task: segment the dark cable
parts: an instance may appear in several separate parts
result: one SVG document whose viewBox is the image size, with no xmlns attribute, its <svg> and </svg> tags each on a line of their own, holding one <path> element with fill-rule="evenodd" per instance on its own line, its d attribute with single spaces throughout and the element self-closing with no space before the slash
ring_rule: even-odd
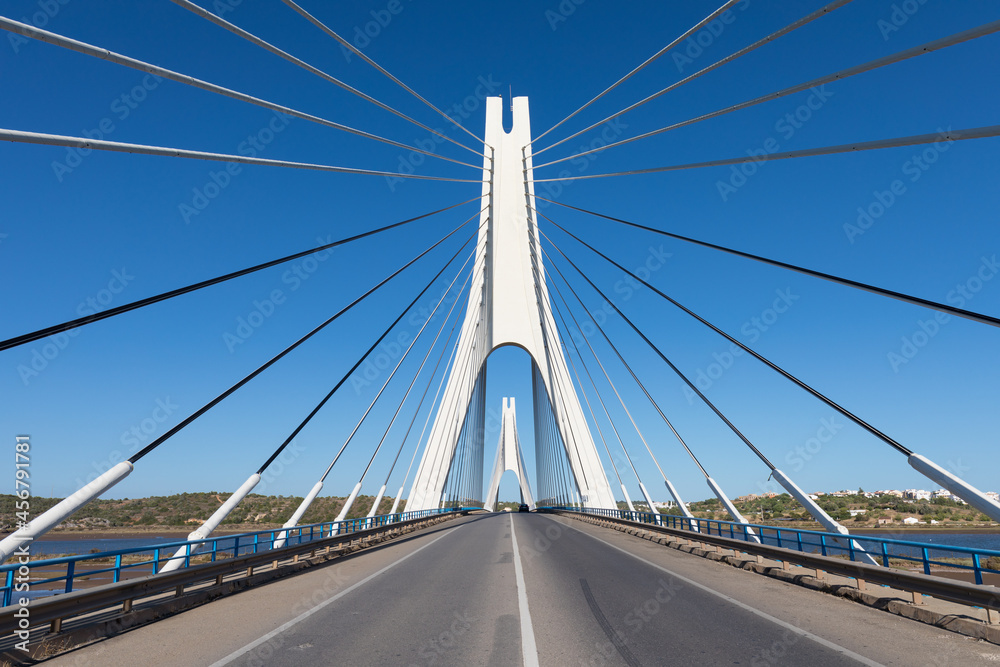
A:
<svg viewBox="0 0 1000 667">
<path fill-rule="evenodd" d="M 428 253 L 462 228 L 467 221 L 457 227 L 447 235 L 394 272 L 301 338 L 215 398 L 132 456 L 128 461 L 133 464 L 230 395 L 324 328 Z"/>
<path fill-rule="evenodd" d="M 913 452 L 907 448 L 809 385 L 753 350 L 727 333 L 695 313 L 619 264 L 592 246 L 542 214 L 551 223 L 568 235 L 615 266 L 634 278 L 672 304 L 742 349 L 769 367 L 853 421 L 868 431 L 905 455 L 909 456 Z"/>
<path fill-rule="evenodd" d="M 773 470 L 775 467 L 764 455 L 694 384 L 641 332 L 603 292 L 582 271 L 576 264 L 571 261 L 547 235 L 540 231 L 542 235 L 552 246 L 618 314 L 663 360 L 703 401 L 767 466 Z M 567 284 L 571 291 L 575 292 L 571 286 Z M 550 264 L 554 264 L 550 259 Z"/>
<path fill-rule="evenodd" d="M 679 240 L 801 273 L 825 280 L 899 300 L 931 309 L 946 312 L 967 319 L 995 326 L 1000 327 L 1000 318 L 953 307 L 945 304 L 877 287 L 856 281 L 843 278 L 745 252 L 706 242 L 595 212 L 554 201 L 535 194 L 535 198 L 573 210 Z"/>
<path fill-rule="evenodd" d="M 409 310 L 415 304 L 462 251 L 469 242 L 478 232 L 478 227 L 468 239 L 462 243 L 458 250 L 432 279 L 390 325 L 385 330 L 330 391 L 289 435 L 285 440 L 264 463 L 258 471 L 258 474 L 263 472 L 294 438 L 311 420 L 342 385 L 364 361 L 367 357 L 382 341 Z M 323 481 L 346 447 L 347 443 L 344 444 L 320 481 Z M 459 229 L 464 226 L 476 216 L 463 222 Z"/>
<path fill-rule="evenodd" d="M 677 431 L 656 402 L 639 379 L 600 325 L 596 320 L 576 293 L 572 292 L 578 301 L 602 335 L 615 352 L 619 359 L 629 372 L 640 388 L 683 447 L 707 479 L 709 476 L 707 471 L 693 452 Z M 582 328 L 576 319 L 567 301 L 563 295 L 557 284 L 553 280 L 552 284 L 556 292 L 583 338 L 586 340 L 586 336 L 583 333 Z M 554 263 L 552 267 L 567 286 L 568 288 L 572 290 L 567 279 Z M 581 355 L 581 362 L 584 366 L 585 371 L 590 378 L 590 374 Z M 591 376 L 591 381 L 600 399 L 599 391 Z M 581 353 L 573 340 L 574 347 L 579 355 Z M 572 335 L 567 326 L 567 332 L 572 341 Z M 666 480 L 666 477 L 660 469 L 661 474 Z M 654 457 L 654 463 L 658 464 Z M 592 346 L 590 351 L 594 352 Z M 588 340 L 588 347 L 591 347 Z"/>
<path fill-rule="evenodd" d="M 407 430 L 402 439 L 402 443 L 400 449 L 401 452 L 416 421 L 434 378 L 435 377 L 446 352 L 451 348 L 450 343 L 456 327 L 462 317 L 456 317 L 451 329 L 435 365 L 435 366 L 428 379 L 427 384 L 415 411 Z M 401 486 L 405 487 L 412 465 L 415 460 L 416 454 L 419 450 L 423 434 L 421 433 L 408 469 Z M 387 486 L 392 473 L 392 468 L 388 474 L 385 483 Z"/>
<path fill-rule="evenodd" d="M 626 458 L 638 481 L 641 485 L 641 480 L 620 436 L 619 432 L 608 410 L 597 386 L 593 378 L 579 349 L 576 345 L 575 341 L 572 341 L 572 334 L 557 303 L 553 303 L 553 309 L 558 315 L 560 320 L 566 330 L 567 335 L 571 340 L 577 353 L 581 360 L 581 364 L 584 369 L 586 374 L 590 380 L 598 399 L 600 402 L 607 418 L 611 424 L 612 427 L 626 456 Z M 624 485 L 612 458 L 611 461 L 620 485 Z M 575 318 L 563 298 L 563 303 L 566 307 L 567 311 L 576 324 Z M 597 359 L 596 354 L 592 347 L 589 345 L 589 341 L 586 341 L 592 354 Z M 582 381 L 579 386 L 582 394 L 583 392 L 586 400 L 586 395 L 583 391 Z M 592 410 L 591 414 L 594 419 L 596 426 L 597 420 Z M 611 458 L 610 450 L 608 448 L 608 454 Z M 573 363 L 574 373 L 577 372 Z M 577 373 L 577 380 L 580 381 L 579 375 Z M 550 283 L 555 287 L 554 282 Z M 610 383 L 610 378 L 606 377 Z M 587 400 L 588 405 L 589 407 L 589 400 Z M 606 441 L 604 446 L 607 447 Z M 578 329 L 580 327 L 577 322 Z M 560 298 L 563 295 L 559 294 Z M 600 430 L 598 425 L 599 433 Z"/>
<path fill-rule="evenodd" d="M 366 232 L 303 251 L 278 259 L 260 264 L 130 303 L 8 339 L 0 342 L 0 351 L 15 347 L 75 328 L 105 319 L 223 282 L 315 253 L 341 245 L 428 217 L 474 201 L 481 198 L 477 197 L 455 205 Z"/>
<path fill-rule="evenodd" d="M 389 421 L 367 465 L 364 470 L 360 481 L 363 481 L 387 437 L 414 385 L 418 376 L 445 326 L 458 299 L 456 299 L 431 344 L 428 348 L 421 363 L 412 378 L 392 417 Z M 443 293 L 435 306 L 428 316 L 399 360 L 396 367 L 388 377 L 383 388 L 390 383 L 394 375 L 417 342 L 453 287 L 458 278 L 476 254 L 472 253 L 456 273 L 454 278 Z M 471 278 L 471 272 L 459 292 L 462 293 Z M 373 401 L 373 406 L 381 394 L 381 390 Z M 362 417 L 362 423 L 366 417 Z"/>
<path fill-rule="evenodd" d="M 468 284 L 469 278 L 457 294 L 451 308 L 445 317 L 434 339 L 431 343 L 400 403 L 394 416 L 383 435 L 383 439 L 387 436 L 392 425 L 402 408 L 425 365 L 440 336 L 451 317 L 453 310 L 458 303 Z M 419 405 L 404 436 L 401 440 L 400 445 L 387 475 L 384 485 L 388 485 L 389 480 L 405 444 L 406 439 L 416 419 L 419 409 Z M 439 360 L 442 358 L 448 347 L 447 343 L 451 336 L 449 336 L 442 348 Z M 429 388 L 434 375 L 433 372 L 424 391 L 425 396 Z M 452 331 L 461 318 L 457 317 L 452 327 Z"/>
</svg>

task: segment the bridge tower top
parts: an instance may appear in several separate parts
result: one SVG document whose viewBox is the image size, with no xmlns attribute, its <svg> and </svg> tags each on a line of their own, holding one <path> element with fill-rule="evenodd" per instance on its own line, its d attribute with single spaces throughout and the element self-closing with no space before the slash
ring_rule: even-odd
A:
<svg viewBox="0 0 1000 667">
<path fill-rule="evenodd" d="M 534 185 L 524 177 L 531 173 L 530 130 L 527 97 L 513 99 L 513 124 L 509 134 L 503 131 L 503 106 L 501 98 L 488 98 L 486 108 L 486 142 L 491 147 L 493 167 L 492 177 L 487 172 L 483 189 L 484 204 L 489 206 L 483 213 L 481 222 L 494 221 L 481 227 L 480 243 L 485 261 L 485 288 L 490 297 L 486 319 L 489 335 L 488 343 L 491 349 L 505 345 L 516 345 L 522 347 L 537 360 L 543 359 L 544 339 L 541 317 L 525 317 L 525 313 L 538 313 L 538 302 L 549 303 L 536 224 L 529 207 L 534 205 Z"/>
<path fill-rule="evenodd" d="M 438 507 L 468 414 L 484 408 L 474 402 L 485 399 L 475 389 L 484 379 L 486 359 L 494 349 L 507 345 L 519 346 L 531 356 L 539 381 L 535 391 L 546 393 L 581 501 L 588 506 L 614 507 L 614 499 L 562 353 L 562 347 L 549 300 L 534 207 L 529 109 L 527 97 L 513 98 L 511 132 L 503 130 L 503 99 L 496 97 L 486 99 L 486 117 L 483 202 L 473 284 L 453 367 L 409 497 L 407 510 Z"/>
</svg>

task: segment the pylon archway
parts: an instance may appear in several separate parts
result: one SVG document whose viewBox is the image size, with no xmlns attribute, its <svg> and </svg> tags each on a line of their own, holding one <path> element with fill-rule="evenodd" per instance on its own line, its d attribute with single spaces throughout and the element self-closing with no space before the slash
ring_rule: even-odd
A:
<svg viewBox="0 0 1000 667">
<path fill-rule="evenodd" d="M 505 397 L 503 401 L 501 434 L 498 443 L 496 456 L 490 483 L 485 498 L 484 508 L 493 512 L 502 476 L 508 471 L 513 472 L 518 480 L 523 500 L 531 509 L 535 509 L 534 497 L 531 490 L 517 432 L 515 405 L 515 399 Z"/>
<path fill-rule="evenodd" d="M 530 127 L 527 97 L 513 98 L 513 123 L 510 133 L 503 132 L 502 98 L 488 98 L 486 108 L 486 134 L 487 156 L 484 160 L 483 210 L 468 308 L 444 394 L 408 499 L 407 511 L 439 507 L 458 442 L 468 416 L 475 389 L 483 380 L 486 359 L 493 350 L 505 345 L 516 345 L 528 352 L 540 377 L 561 438 L 581 503 L 590 507 L 615 507 L 614 498 L 566 365 L 547 290 L 539 238 L 534 214 Z"/>
</svg>

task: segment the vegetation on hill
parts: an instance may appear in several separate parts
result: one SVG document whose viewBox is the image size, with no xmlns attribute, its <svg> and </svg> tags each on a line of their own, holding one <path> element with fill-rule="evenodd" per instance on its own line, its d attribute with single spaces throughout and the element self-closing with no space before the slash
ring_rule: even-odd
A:
<svg viewBox="0 0 1000 667">
<path fill-rule="evenodd" d="M 192 530 L 210 517 L 228 497 L 230 493 L 201 492 L 133 499 L 96 499 L 63 523 L 56 530 L 111 530 L 125 528 Z M 827 513 L 850 529 L 877 528 L 881 525 L 901 526 L 904 518 L 913 517 L 929 526 L 933 520 L 940 527 L 991 525 L 991 519 L 970 507 L 945 498 L 918 501 L 886 496 L 868 498 L 861 494 L 841 496 L 823 495 L 817 502 Z M 302 497 L 249 494 L 223 523 L 221 528 L 231 530 L 252 530 L 278 527 L 286 521 L 302 501 Z M 799 503 L 787 493 L 775 496 L 735 501 L 736 507 L 751 523 L 792 526 L 815 529 L 820 527 Z M 320 497 L 315 500 L 300 522 L 306 524 L 334 521 L 347 499 L 343 497 Z M 729 520 L 728 514 L 716 498 L 688 503 L 692 513 L 699 518 Z M 11 532 L 15 526 L 15 495 L 0 493 L 0 533 Z M 359 496 L 346 518 L 360 518 L 367 514 L 374 500 L 374 496 Z M 37 516 L 62 499 L 33 497 L 31 501 L 31 517 Z M 386 497 L 380 503 L 378 514 L 389 513 L 394 499 Z M 508 508 L 517 511 L 518 502 L 501 502 L 496 509 Z M 659 508 L 660 513 L 680 515 L 678 508 Z M 635 502 L 637 511 L 648 511 L 645 502 Z M 628 509 L 622 501 L 618 508 Z"/>
<path fill-rule="evenodd" d="M 933 520 L 939 527 L 960 526 L 990 526 L 992 519 L 969 506 L 946 498 L 930 500 L 910 500 L 887 495 L 868 498 L 861 493 L 841 496 L 823 495 L 816 502 L 829 515 L 849 528 L 877 528 L 881 525 L 901 526 L 905 518 L 912 517 L 930 526 Z M 735 507 L 752 523 L 770 525 L 809 524 L 798 526 L 816 529 L 818 525 L 799 502 L 786 493 L 769 497 L 734 501 Z M 730 520 L 729 515 L 716 497 L 689 503 L 689 508 L 696 517 L 720 520 Z M 676 508 L 658 508 L 661 514 L 681 515 L 680 510 Z M 638 511 L 647 511 L 646 503 L 633 503 Z M 618 503 L 620 509 L 627 509 L 626 503 Z"/>
<path fill-rule="evenodd" d="M 133 499 L 97 499 L 81 509 L 56 529 L 67 530 L 95 530 L 142 527 L 159 528 L 192 529 L 209 518 L 228 497 L 230 493 L 201 492 Z M 304 498 L 293 496 L 268 496 L 249 494 L 221 525 L 223 529 L 260 528 L 278 527 L 288 519 Z M 345 497 L 320 497 L 315 500 L 302 518 L 301 524 L 328 522 L 334 520 L 346 501 Z M 0 532 L 11 532 L 15 526 L 15 495 L 0 493 Z M 362 495 L 358 497 L 346 518 L 357 518 L 366 516 L 376 498 Z M 31 501 L 31 516 L 36 517 L 62 499 L 33 497 Z M 383 497 L 377 514 L 389 513 L 394 499 Z"/>
</svg>

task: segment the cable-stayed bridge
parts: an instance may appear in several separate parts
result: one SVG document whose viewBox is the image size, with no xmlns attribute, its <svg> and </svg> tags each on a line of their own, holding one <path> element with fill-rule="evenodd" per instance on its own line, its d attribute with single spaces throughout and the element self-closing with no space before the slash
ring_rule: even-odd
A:
<svg viewBox="0 0 1000 667">
<path fill-rule="evenodd" d="M 623 122 L 716 72 L 817 27 L 853 3 L 842 0 L 816 7 L 712 61 L 693 62 L 690 46 L 734 23 L 734 12 L 754 11 L 735 0 L 707 12 L 646 59 L 539 133 L 533 132 L 527 97 L 483 95 L 483 114 L 443 109 L 367 54 L 332 22 L 289 0 L 279 9 L 296 13 L 302 31 L 314 31 L 366 66 L 377 96 L 280 47 L 216 9 L 173 1 L 211 27 L 331 85 L 431 138 L 409 143 L 39 26 L 39 21 L 0 18 L 15 48 L 33 41 L 76 58 L 89 57 L 222 99 L 274 113 L 252 151 L 241 144 L 235 152 L 118 139 L 109 128 L 96 133 L 60 134 L 43 127 L 2 127 L 0 137 L 24 150 L 65 152 L 80 157 L 109 153 L 213 163 L 211 181 L 178 207 L 187 223 L 244 170 L 319 172 L 325 179 L 378 179 L 395 188 L 399 181 L 430 181 L 465 194 L 432 210 L 375 226 L 365 222 L 353 233 L 163 290 L 141 299 L 104 304 L 58 324 L 22 329 L 0 342 L 5 355 L 36 346 L 44 363 L 50 346 L 113 318 L 115 322 L 183 304 L 190 294 L 224 290 L 255 273 L 295 268 L 289 277 L 304 282 L 333 253 L 348 253 L 363 265 L 391 246 L 403 258 L 370 282 L 337 295 L 337 305 L 40 515 L 18 510 L 16 529 L 0 542 L 0 556 L 19 559 L 33 542 L 127 479 L 153 474 L 172 444 L 341 326 L 359 342 L 357 353 L 332 374 L 323 371 L 323 390 L 301 405 L 296 419 L 267 451 L 232 450 L 224 466 L 250 477 L 188 536 L 188 541 L 162 557 L 157 552 L 154 579 L 197 567 L 199 550 L 216 562 L 218 530 L 277 465 L 283 466 L 297 439 L 315 429 L 334 406 L 343 436 L 327 456 L 295 512 L 253 552 L 300 548 L 309 540 L 336 540 L 351 532 L 422 520 L 449 510 L 493 509 L 505 470 L 512 470 L 529 506 L 567 511 L 615 511 L 620 501 L 634 518 L 692 533 L 728 532 L 749 550 L 771 546 L 765 529 L 750 524 L 710 469 L 719 446 L 686 431 L 676 397 L 728 437 L 726 447 L 748 453 L 761 472 L 791 495 L 823 529 L 822 556 L 848 555 L 850 562 L 886 570 L 889 554 L 861 536 L 853 536 L 773 460 L 775 454 L 729 394 L 715 394 L 710 387 L 733 364 L 734 355 L 747 355 L 769 377 L 763 386 L 796 392 L 795 401 L 812 401 L 872 444 L 894 454 L 901 469 L 905 465 L 999 523 L 1000 504 L 964 477 L 946 450 L 906 441 L 884 425 L 872 402 L 859 401 L 843 385 L 796 371 L 777 348 L 767 350 L 652 275 L 663 253 L 637 268 L 616 253 L 615 237 L 638 232 L 649 244 L 669 243 L 672 251 L 696 249 L 735 258 L 742 268 L 760 265 L 832 291 L 834 304 L 862 293 L 876 308 L 910 308 L 924 336 L 904 338 L 901 360 L 913 357 L 952 318 L 992 335 L 1000 320 L 978 306 L 984 300 L 924 297 L 925 291 L 788 259 L 781 253 L 678 231 L 665 216 L 638 218 L 616 212 L 613 199 L 592 208 L 577 181 L 652 179 L 658 185 L 675 176 L 667 173 L 716 170 L 726 175 L 716 182 L 723 203 L 771 163 L 795 163 L 805 173 L 830 156 L 862 162 L 869 156 L 905 149 L 916 157 L 903 163 L 921 174 L 948 150 L 967 144 L 988 144 L 1000 133 L 1000 126 L 980 123 L 897 132 L 788 149 L 771 138 L 759 149 L 719 151 L 711 159 L 671 160 L 662 151 L 653 165 L 589 168 L 598 159 L 667 134 L 786 98 L 805 101 L 786 120 L 785 131 L 804 124 L 799 109 L 817 113 L 832 94 L 826 88 L 981 43 L 994 45 L 1000 21 L 984 21 L 847 67 L 815 70 L 790 84 L 680 121 L 633 133 Z M 628 618 L 630 595 L 642 596 L 658 570 L 677 577 L 664 583 L 656 612 L 632 617 L 640 630 L 665 621 L 658 609 L 674 598 L 673 583 L 703 592 L 707 585 L 643 558 L 644 578 L 604 574 L 603 594 L 593 580 L 598 574 L 634 566 L 632 545 L 612 544 L 591 533 L 607 549 L 587 563 L 580 554 L 596 549 L 564 518 L 481 516 L 455 522 L 456 537 L 423 537 L 399 558 L 362 576 L 313 609 L 291 615 L 288 624 L 317 623 L 321 607 L 360 604 L 349 596 L 357 587 L 408 560 L 423 572 L 459 552 L 448 567 L 471 571 L 454 602 L 496 596 L 499 611 L 475 632 L 479 644 L 465 647 L 491 661 L 560 664 L 560 652 L 581 657 L 552 638 L 561 625 L 551 604 L 567 595 L 566 575 L 575 602 L 602 629 L 612 649 L 582 654 L 614 662 L 645 664 L 662 646 L 631 643 L 609 618 L 599 597 L 619 588 L 634 592 L 613 598 L 620 619 Z M 291 119 L 405 154 L 397 169 L 290 159 L 263 150 Z M 815 631 L 781 620 L 778 609 L 735 607 L 753 615 L 763 634 L 754 641 L 735 633 L 721 656 L 754 653 L 745 649 L 792 651 L 795 660 L 826 664 L 869 658 Z M 512 405 L 528 406 L 528 396 L 505 406 L 494 465 L 488 439 L 488 360 L 499 348 L 519 347 L 529 358 L 531 415 L 523 409 L 518 434 Z M 312 503 L 326 489 L 332 473 L 354 485 L 329 526 L 309 523 L 308 540 L 301 527 Z M 691 372 L 677 338 L 693 332 L 725 343 L 716 370 Z M 727 514 L 725 525 L 697 522 L 677 487 L 701 480 Z M 606 115 L 598 112 L 671 57 L 682 75 Z M 855 222 L 843 228 L 849 240 L 865 233 L 905 193 L 905 184 L 874 192 L 878 206 L 863 206 Z M 229 339 L 244 342 L 286 301 L 280 289 L 255 308 Z M 763 333 L 798 297 L 779 292 L 750 330 Z M 422 245 L 392 235 L 448 218 L 441 235 Z M 29 463 L 40 453 L 20 434 L 14 445 L 25 472 L 14 491 L 30 488 Z M 274 635 L 218 655 L 229 661 L 246 660 L 261 646 L 273 646 Z M 483 607 L 458 614 L 449 633 L 458 638 L 473 627 Z M 361 523 L 347 521 L 363 489 L 378 490 Z M 689 603 L 704 610 L 739 601 L 735 589 Z M 682 521 L 659 515 L 655 496 L 671 500 Z M 640 310 L 615 296 L 642 290 L 646 298 Z M 507 572 L 477 574 L 478 561 L 509 565 Z M 986 256 L 977 271 L 978 293 L 992 276 Z M 531 560 L 523 564 L 516 536 L 532 540 Z M 974 559 L 976 586 L 995 568 Z M 21 363 L 25 388 L 43 370 Z M 341 403 L 353 388 L 371 385 L 363 399 Z M 668 210 L 670 194 L 654 184 L 652 195 Z M 391 308 L 378 300 L 389 290 L 404 297 Z M 602 116 L 585 127 L 554 141 L 584 118 Z M 601 137 L 575 151 L 568 146 L 589 136 Z M 445 658 L 440 641 L 424 659 Z M 766 416 L 779 425 L 786 416 L 779 407 Z M 380 510 L 385 494 L 395 491 L 388 511 Z M 663 377 L 671 377 L 674 395 L 665 394 Z M 526 456 L 521 442 L 530 439 L 533 456 Z M 440 163 L 444 175 L 432 175 L 431 163 Z M 380 12 L 371 14 L 384 29 L 388 24 Z M 403 325 L 416 323 L 411 335 L 401 335 Z M 623 278 L 609 287 L 608 271 Z M 679 661 L 699 661 L 696 651 Z M 389 653 L 372 662 L 394 662 Z"/>
</svg>

